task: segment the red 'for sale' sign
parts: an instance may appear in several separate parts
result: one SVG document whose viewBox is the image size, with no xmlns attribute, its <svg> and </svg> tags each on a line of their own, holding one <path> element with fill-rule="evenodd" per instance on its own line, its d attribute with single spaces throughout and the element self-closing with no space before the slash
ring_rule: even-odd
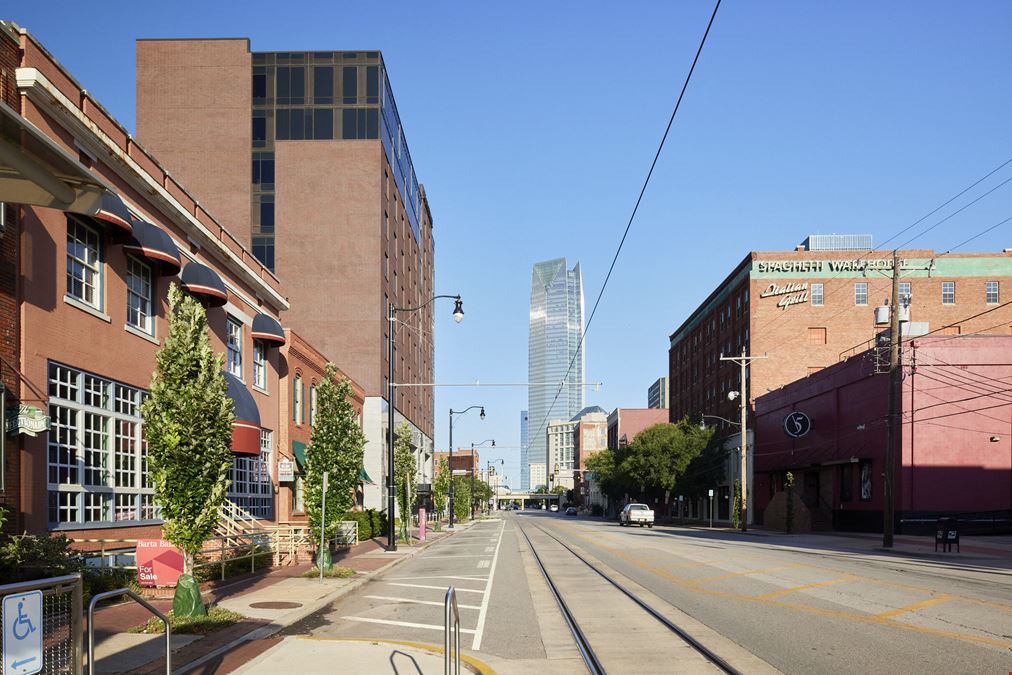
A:
<svg viewBox="0 0 1012 675">
<path fill-rule="evenodd" d="M 181 552 L 167 541 L 159 539 L 141 539 L 137 541 L 136 556 L 138 583 L 142 586 L 175 586 L 179 577 L 183 571 L 183 557 Z"/>
</svg>

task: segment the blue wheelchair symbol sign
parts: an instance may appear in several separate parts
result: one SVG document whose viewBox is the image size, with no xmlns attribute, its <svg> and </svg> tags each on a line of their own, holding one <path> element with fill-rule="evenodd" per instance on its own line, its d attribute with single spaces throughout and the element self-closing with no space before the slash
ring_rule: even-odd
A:
<svg viewBox="0 0 1012 675">
<path fill-rule="evenodd" d="M 5 596 L 3 600 L 2 612 L 3 634 L 3 674 L 29 675 L 42 671 L 43 663 L 42 596 L 41 590 Z"/>
</svg>

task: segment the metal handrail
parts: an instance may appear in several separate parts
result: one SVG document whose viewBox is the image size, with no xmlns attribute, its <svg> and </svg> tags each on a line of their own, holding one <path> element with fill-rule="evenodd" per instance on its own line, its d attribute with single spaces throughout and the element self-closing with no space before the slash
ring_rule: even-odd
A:
<svg viewBox="0 0 1012 675">
<path fill-rule="evenodd" d="M 451 675 L 451 664 L 450 660 L 451 648 L 450 630 L 451 622 L 451 608 L 452 612 L 454 631 L 454 652 L 455 673 L 459 675 L 461 667 L 460 638 L 460 617 L 455 588 L 451 585 L 447 591 L 444 603 L 444 675 Z"/>
<path fill-rule="evenodd" d="M 94 607 L 102 600 L 123 595 L 127 595 L 147 609 L 164 622 L 165 630 L 165 644 L 166 674 L 171 675 L 171 625 L 167 616 L 133 591 L 127 588 L 123 588 L 98 594 L 92 597 L 88 609 L 88 655 L 89 673 L 94 674 L 96 670 L 94 652 Z"/>
</svg>

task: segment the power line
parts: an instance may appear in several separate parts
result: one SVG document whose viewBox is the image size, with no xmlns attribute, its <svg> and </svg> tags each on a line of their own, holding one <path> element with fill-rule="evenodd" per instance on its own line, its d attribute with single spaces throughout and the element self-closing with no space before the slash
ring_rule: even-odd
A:
<svg viewBox="0 0 1012 675">
<path fill-rule="evenodd" d="M 722 0 L 717 0 L 710 18 L 671 114 L 632 211 L 586 324 L 581 333 L 580 338 L 563 379 L 564 383 L 568 379 L 576 360 L 580 353 L 586 336 L 618 260 L 660 156 L 695 69 Z M 543 432 L 552 411 L 562 391 L 561 386 L 548 409 L 535 436 Z"/>
</svg>

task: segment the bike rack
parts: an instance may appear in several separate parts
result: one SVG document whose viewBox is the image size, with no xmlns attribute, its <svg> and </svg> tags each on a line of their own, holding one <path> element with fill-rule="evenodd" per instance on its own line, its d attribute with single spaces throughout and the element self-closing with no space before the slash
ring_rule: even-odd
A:
<svg viewBox="0 0 1012 675">
<path fill-rule="evenodd" d="M 453 619 L 454 635 L 454 652 L 455 673 L 459 675 L 461 667 L 460 638 L 460 620 L 455 588 L 451 586 L 447 591 L 444 603 L 444 675 L 451 675 L 451 663 L 450 659 L 451 649 L 451 639 L 450 635 L 451 615 Z"/>
<path fill-rule="evenodd" d="M 94 610 L 98 602 L 113 597 L 126 595 L 147 609 L 164 623 L 165 629 L 165 643 L 166 675 L 171 675 L 171 625 L 167 616 L 133 591 L 127 588 L 123 588 L 98 594 L 92 597 L 88 609 L 88 655 L 89 673 L 95 673 L 94 642 Z"/>
</svg>

